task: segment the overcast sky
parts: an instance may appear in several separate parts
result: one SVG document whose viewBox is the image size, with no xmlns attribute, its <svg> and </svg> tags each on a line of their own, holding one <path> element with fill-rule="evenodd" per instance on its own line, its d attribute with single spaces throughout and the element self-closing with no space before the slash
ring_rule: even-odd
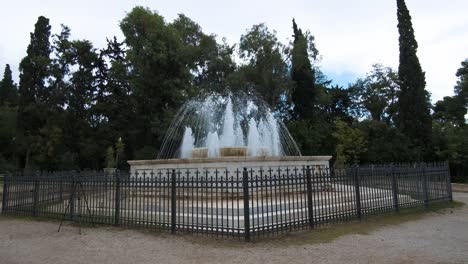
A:
<svg viewBox="0 0 468 264">
<path fill-rule="evenodd" d="M 18 63 L 25 55 L 30 35 L 38 16 L 43 15 L 50 19 L 53 34 L 60 32 L 60 23 L 71 27 L 72 39 L 88 39 L 98 48 L 104 47 L 107 39 L 115 35 L 122 41 L 123 37 L 118 24 L 134 6 L 141 5 L 158 12 L 170 22 L 181 12 L 201 25 L 205 33 L 213 33 L 220 37 L 226 37 L 229 44 L 237 43 L 243 33 L 254 24 L 265 22 L 270 29 L 276 30 L 279 40 L 285 43 L 291 39 L 292 31 L 291 18 L 295 18 L 298 26 L 304 30 L 310 30 L 316 38 L 316 44 L 322 56 L 321 66 L 324 72 L 337 83 L 345 86 L 370 70 L 372 64 L 379 63 L 396 68 L 398 67 L 398 38 L 395 0 L 308 0 L 268 1 L 242 0 L 232 1 L 200 0 L 196 1 L 182 0 L 139 0 L 135 1 L 115 0 L 77 0 L 73 1 L 59 0 L 3 0 L 0 11 L 0 73 L 8 62 L 12 66 L 16 81 L 18 78 Z M 453 94 L 453 87 L 456 82 L 455 72 L 460 66 L 460 62 L 468 57 L 468 0 L 405 0 L 410 11 L 419 47 L 418 54 L 423 69 L 426 73 L 427 88 L 432 94 L 432 101 L 441 99 L 445 96 Z"/>
</svg>

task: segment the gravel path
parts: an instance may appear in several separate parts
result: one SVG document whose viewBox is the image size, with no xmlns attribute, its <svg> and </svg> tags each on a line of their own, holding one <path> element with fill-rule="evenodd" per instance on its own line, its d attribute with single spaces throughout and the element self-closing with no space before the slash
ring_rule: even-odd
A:
<svg viewBox="0 0 468 264">
<path fill-rule="evenodd" d="M 147 234 L 137 231 L 103 227 L 92 229 L 83 228 L 83 235 L 78 235 L 78 227 L 66 226 L 57 234 L 58 222 L 44 222 L 7 218 L 0 219 L 0 264 L 19 263 L 98 263 L 102 264 L 135 263 L 262 263 L 285 263 L 289 264 L 300 263 L 468 263 L 468 205 L 443 214 L 433 213 L 423 219 L 383 228 L 368 235 L 346 235 L 330 243 L 295 245 L 281 245 L 281 243 L 238 243 L 231 240 L 217 240 L 211 237 L 173 236 L 167 233 L 157 234 Z M 468 204 L 468 193 L 455 193 L 453 198 Z"/>
</svg>

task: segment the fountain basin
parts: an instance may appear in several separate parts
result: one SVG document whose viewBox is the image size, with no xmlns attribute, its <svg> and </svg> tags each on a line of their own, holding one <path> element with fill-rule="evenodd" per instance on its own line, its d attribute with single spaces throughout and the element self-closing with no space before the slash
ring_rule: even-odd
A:
<svg viewBox="0 0 468 264">
<path fill-rule="evenodd" d="M 195 148 L 191 151 L 192 153 L 192 158 L 207 158 L 208 156 L 208 148 Z"/>
<path fill-rule="evenodd" d="M 253 149 L 249 148 L 248 151 L 248 155 L 251 156 L 269 156 L 270 152 L 271 151 L 267 148 L 261 148 Z"/>
<path fill-rule="evenodd" d="M 163 172 L 162 175 L 165 175 L 168 170 L 177 169 L 184 169 L 204 171 L 206 170 L 210 172 L 210 174 L 216 171 L 222 172 L 227 170 L 231 173 L 235 173 L 238 169 L 240 173 L 245 168 L 254 169 L 256 170 L 262 168 L 266 170 L 278 168 L 287 169 L 285 168 L 293 169 L 295 168 L 300 169 L 306 166 L 316 169 L 328 169 L 331 156 L 238 156 L 234 157 L 219 157 L 197 158 L 175 159 L 151 160 L 136 160 L 128 161 L 130 167 L 131 175 L 135 175 L 137 171 L 139 176 L 144 172 L 152 172 L 156 173 L 159 171 Z"/>
<path fill-rule="evenodd" d="M 238 157 L 247 156 L 248 152 L 248 148 L 246 147 L 221 147 L 219 150 L 220 156 L 223 157 Z"/>
</svg>

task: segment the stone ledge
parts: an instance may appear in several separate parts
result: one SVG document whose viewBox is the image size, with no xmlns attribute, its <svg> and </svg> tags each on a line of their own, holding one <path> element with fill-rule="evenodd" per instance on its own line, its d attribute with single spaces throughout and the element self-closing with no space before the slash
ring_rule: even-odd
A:
<svg viewBox="0 0 468 264">
<path fill-rule="evenodd" d="M 455 192 L 468 192 L 468 184 L 462 184 L 456 183 L 452 183 L 452 191 Z"/>
<path fill-rule="evenodd" d="M 274 156 L 260 156 L 252 157 L 246 156 L 248 157 L 226 157 L 204 158 L 196 158 L 176 159 L 142 160 L 132 160 L 128 161 L 128 164 L 133 165 L 143 165 L 176 164 L 206 163 L 223 162 L 252 162 L 267 161 L 272 162 L 279 161 L 329 161 L 333 156 L 282 156 L 278 157 Z"/>
</svg>

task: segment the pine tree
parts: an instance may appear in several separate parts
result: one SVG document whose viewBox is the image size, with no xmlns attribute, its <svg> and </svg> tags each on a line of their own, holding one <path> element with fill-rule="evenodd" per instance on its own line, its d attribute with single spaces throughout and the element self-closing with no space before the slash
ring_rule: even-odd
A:
<svg viewBox="0 0 468 264">
<path fill-rule="evenodd" d="M 16 86 L 13 81 L 12 77 L 12 73 L 9 64 L 6 64 L 2 81 L 0 83 L 0 106 L 4 105 L 15 106 L 17 103 L 17 98 L 18 94 Z"/>
<path fill-rule="evenodd" d="M 399 99 L 397 124 L 400 129 L 412 142 L 414 147 L 424 151 L 430 143 L 431 135 L 431 118 L 429 109 L 428 94 L 425 89 L 426 84 L 425 79 L 425 74 L 422 70 L 417 55 L 418 44 L 415 38 L 410 15 L 404 0 L 397 0 L 397 10 L 399 37 L 399 47 L 400 53 L 398 75 L 399 73 L 400 90 Z M 416 159 L 422 159 L 421 155 Z"/>
<path fill-rule="evenodd" d="M 294 104 L 294 117 L 303 119 L 306 118 L 311 118 L 313 114 L 313 111 L 317 95 L 315 87 L 315 74 L 310 61 L 308 51 L 308 43 L 306 38 L 293 19 L 294 40 L 293 45 L 291 62 L 292 66 L 292 79 L 295 83 L 292 95 L 292 99 Z"/>
<path fill-rule="evenodd" d="M 49 39 L 51 27 L 47 18 L 40 16 L 35 26 L 34 32 L 30 34 L 31 39 L 27 49 L 27 56 L 21 61 L 20 66 L 19 101 L 18 105 L 17 128 L 18 153 L 20 159 L 24 159 L 24 166 L 29 168 L 29 160 L 31 153 L 31 147 L 34 138 L 38 133 L 48 114 L 44 112 L 42 106 L 48 99 L 48 90 L 45 84 L 45 80 L 49 75 L 50 55 L 51 51 Z"/>
</svg>

